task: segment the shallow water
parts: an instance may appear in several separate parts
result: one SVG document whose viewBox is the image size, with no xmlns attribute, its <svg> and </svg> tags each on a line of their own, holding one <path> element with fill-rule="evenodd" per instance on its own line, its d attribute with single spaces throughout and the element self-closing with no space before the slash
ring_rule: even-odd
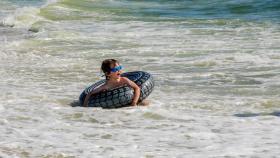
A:
<svg viewBox="0 0 280 158">
<path fill-rule="evenodd" d="M 146 1 L 98 0 L 26 1 L 0 1 L 0 91 L 0 134 L 0 157 L 169 157 L 275 157 L 279 156 L 279 94 L 280 90 L 279 69 L 280 49 L 279 2 L 275 1 L 233 1 L 225 2 L 217 0 L 212 2 L 196 1 L 184 1 L 176 2 L 165 0 Z M 104 58 L 115 58 L 120 60 L 126 71 L 141 70 L 150 72 L 156 80 L 156 88 L 148 99 L 152 102 L 149 107 L 126 108 L 106 110 L 98 108 L 73 107 L 83 89 L 101 78 L 99 67 Z"/>
</svg>

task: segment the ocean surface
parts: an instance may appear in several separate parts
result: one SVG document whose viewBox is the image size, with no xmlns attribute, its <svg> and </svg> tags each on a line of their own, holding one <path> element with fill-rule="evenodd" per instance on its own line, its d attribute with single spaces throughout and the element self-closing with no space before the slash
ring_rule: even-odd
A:
<svg viewBox="0 0 280 158">
<path fill-rule="evenodd" d="M 280 151 L 280 0 L 231 0 L 227 1 L 219 0 L 206 1 L 202 0 L 73 0 L 0 0 L 0 158 L 27 158 L 31 157 L 54 158 L 129 158 L 133 157 L 138 158 L 230 158 L 241 157 L 268 158 L 279 157 Z M 154 76 L 156 84 L 154 91 L 149 97 L 150 107 L 131 107 L 107 110 L 99 108 L 75 107 L 80 93 L 88 86 L 101 79 L 100 72 L 101 61 L 107 58 L 117 58 L 127 71 L 143 70 L 149 72 Z"/>
</svg>

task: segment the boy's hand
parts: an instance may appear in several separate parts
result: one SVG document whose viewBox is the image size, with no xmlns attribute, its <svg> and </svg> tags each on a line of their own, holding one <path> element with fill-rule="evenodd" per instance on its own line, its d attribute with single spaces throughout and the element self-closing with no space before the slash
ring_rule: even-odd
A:
<svg viewBox="0 0 280 158">
<path fill-rule="evenodd" d="M 137 102 L 133 102 L 132 101 L 131 106 L 137 106 Z"/>
</svg>

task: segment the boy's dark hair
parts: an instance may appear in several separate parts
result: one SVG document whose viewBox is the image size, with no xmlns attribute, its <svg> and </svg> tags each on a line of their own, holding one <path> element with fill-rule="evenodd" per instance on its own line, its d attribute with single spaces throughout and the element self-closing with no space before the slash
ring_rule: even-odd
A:
<svg viewBox="0 0 280 158">
<path fill-rule="evenodd" d="M 106 79 L 108 79 L 107 74 L 110 74 L 111 70 L 111 65 L 119 64 L 119 62 L 117 60 L 113 59 L 107 59 L 103 61 L 101 66 L 101 70 L 102 70 L 106 77 Z"/>
</svg>

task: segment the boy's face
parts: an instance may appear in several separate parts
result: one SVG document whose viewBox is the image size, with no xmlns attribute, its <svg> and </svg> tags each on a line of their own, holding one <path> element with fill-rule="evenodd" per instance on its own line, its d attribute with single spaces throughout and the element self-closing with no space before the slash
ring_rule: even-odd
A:
<svg viewBox="0 0 280 158">
<path fill-rule="evenodd" d="M 109 75 L 107 75 L 111 78 L 117 79 L 121 77 L 120 74 L 121 76 L 122 70 L 116 70 L 118 71 L 113 72 L 115 71 L 111 71 Z M 111 69 L 118 68 L 119 65 L 120 67 L 119 63 L 114 63 L 116 64 L 112 64 L 110 67 Z"/>
</svg>

